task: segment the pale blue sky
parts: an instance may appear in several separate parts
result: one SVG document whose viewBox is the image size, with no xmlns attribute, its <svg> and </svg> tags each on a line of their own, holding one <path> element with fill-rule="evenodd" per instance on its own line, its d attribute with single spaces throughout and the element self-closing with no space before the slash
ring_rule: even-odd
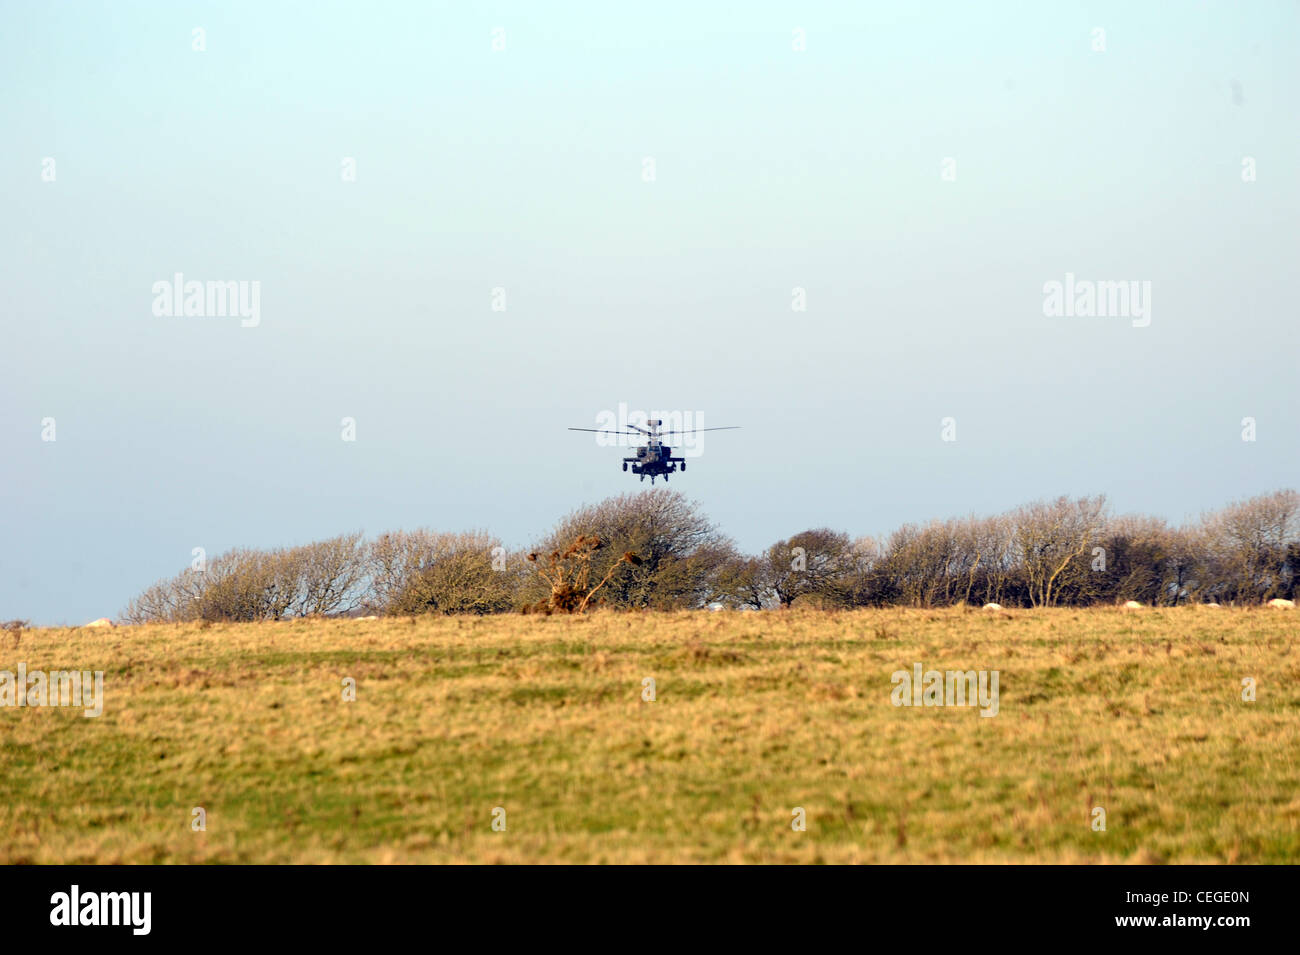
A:
<svg viewBox="0 0 1300 955">
<path fill-rule="evenodd" d="M 872 535 L 929 517 L 991 512 L 1057 493 L 1107 493 L 1115 507 L 1181 519 L 1240 497 L 1297 483 L 1297 228 L 1300 206 L 1300 13 L 1297 3 L 947 3 L 519 4 L 47 3 L 0 3 L 0 261 L 4 279 L 0 349 L 0 616 L 73 623 L 116 613 L 136 591 L 189 565 L 191 549 L 291 544 L 355 529 L 484 527 L 524 546 L 576 505 L 640 487 L 611 450 L 565 430 L 618 407 L 687 410 L 744 430 L 709 437 L 704 455 L 674 481 L 749 551 L 813 525 Z M 1152 321 L 1044 318 L 1042 285 L 1069 272 L 1081 278 L 1152 282 Z M 151 286 L 180 270 L 190 279 L 260 281 L 262 323 L 154 316 Z M 1241 182 L 1241 157 L 1255 157 L 1259 181 Z M 1240 441 L 1242 417 L 1258 419 L 1258 441 Z M 357 419 L 357 442 L 339 439 L 343 416 Z M 357 182 L 341 181 L 341 158 L 356 157 Z M 793 287 L 807 289 L 808 311 L 791 311 Z M 957 419 L 957 441 L 940 440 L 943 417 Z M 44 417 L 57 419 L 57 441 L 40 440 Z M 490 310 L 496 286 L 507 289 L 507 312 Z M 943 158 L 956 158 L 956 182 L 939 178 Z M 206 28 L 206 53 L 192 50 L 192 28 Z M 657 181 L 641 181 L 643 158 L 655 158 Z M 791 50 L 793 28 L 807 31 L 807 51 Z M 1093 28 L 1105 28 L 1106 52 L 1092 51 Z M 41 181 L 44 158 L 55 159 L 56 181 Z"/>
</svg>

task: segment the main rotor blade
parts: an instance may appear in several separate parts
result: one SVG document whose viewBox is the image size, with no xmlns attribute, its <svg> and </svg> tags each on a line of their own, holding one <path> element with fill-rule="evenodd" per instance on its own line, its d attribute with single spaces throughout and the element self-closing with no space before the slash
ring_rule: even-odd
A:
<svg viewBox="0 0 1300 955">
<path fill-rule="evenodd" d="M 731 430 L 739 430 L 741 426 L 726 426 L 728 427 L 707 428 L 660 432 L 660 435 L 681 434 L 686 434 L 704 431 Z"/>
<path fill-rule="evenodd" d="M 568 428 L 568 430 L 585 432 L 611 434 L 627 434 L 639 437 L 638 432 L 632 431 L 602 430 L 598 429 Z"/>
</svg>

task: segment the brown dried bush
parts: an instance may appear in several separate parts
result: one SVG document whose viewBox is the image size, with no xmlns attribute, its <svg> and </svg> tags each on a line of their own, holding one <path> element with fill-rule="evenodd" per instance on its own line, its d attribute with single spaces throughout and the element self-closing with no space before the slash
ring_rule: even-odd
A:
<svg viewBox="0 0 1300 955">
<path fill-rule="evenodd" d="M 605 546 L 598 536 L 581 534 L 563 551 L 557 549 L 544 556 L 536 552 L 528 554 L 528 560 L 536 565 L 540 576 L 552 589 L 548 598 L 522 607 L 522 613 L 549 613 L 580 614 L 599 604 L 594 595 L 610 581 L 618 570 L 626 565 L 641 565 L 641 559 L 629 551 L 610 564 L 608 570 L 595 586 L 590 586 L 593 555 Z"/>
</svg>

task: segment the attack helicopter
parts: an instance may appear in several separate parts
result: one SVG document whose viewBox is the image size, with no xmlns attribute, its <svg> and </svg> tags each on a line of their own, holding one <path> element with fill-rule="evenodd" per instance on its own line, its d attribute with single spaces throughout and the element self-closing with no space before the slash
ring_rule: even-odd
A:
<svg viewBox="0 0 1300 955">
<path fill-rule="evenodd" d="M 671 447 L 662 443 L 662 437 L 678 434 L 691 434 L 704 431 L 738 430 L 739 426 L 691 429 L 676 431 L 659 431 L 663 424 L 663 419 L 648 419 L 646 429 L 630 423 L 627 427 L 634 430 L 611 430 L 572 428 L 567 430 L 601 434 L 644 435 L 649 439 L 646 444 L 636 448 L 635 456 L 624 458 L 622 462 L 623 471 L 628 471 L 630 464 L 632 473 L 639 475 L 642 482 L 649 475 L 653 484 L 656 478 L 662 476 L 667 483 L 670 474 L 675 473 L 679 467 L 684 474 L 686 467 L 685 457 L 673 457 Z"/>
</svg>

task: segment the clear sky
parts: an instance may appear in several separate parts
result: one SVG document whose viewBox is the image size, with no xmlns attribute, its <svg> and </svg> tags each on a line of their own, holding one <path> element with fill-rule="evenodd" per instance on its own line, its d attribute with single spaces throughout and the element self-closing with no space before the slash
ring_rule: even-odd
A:
<svg viewBox="0 0 1300 955">
<path fill-rule="evenodd" d="M 350 530 L 485 528 L 522 547 L 575 506 L 641 486 L 593 436 L 567 432 L 617 408 L 690 412 L 723 432 L 674 481 L 748 551 L 814 525 L 876 535 L 907 521 L 996 511 L 1055 494 L 1106 493 L 1115 508 L 1181 520 L 1237 498 L 1300 483 L 1297 271 L 1300 212 L 1300 6 L 1294 2 L 1220 3 L 92 3 L 3 1 L 0 5 L 0 439 L 0 615 L 51 624 L 115 615 L 137 591 L 188 566 L 192 549 L 294 544 Z M 260 282 L 260 322 L 154 314 L 154 284 L 181 272 L 187 280 Z M 1044 316 L 1044 283 L 1076 279 L 1151 282 L 1150 319 Z M 1256 419 L 1256 441 L 1242 441 L 1242 418 Z M 342 440 L 342 418 L 356 419 L 355 441 Z"/>
</svg>

